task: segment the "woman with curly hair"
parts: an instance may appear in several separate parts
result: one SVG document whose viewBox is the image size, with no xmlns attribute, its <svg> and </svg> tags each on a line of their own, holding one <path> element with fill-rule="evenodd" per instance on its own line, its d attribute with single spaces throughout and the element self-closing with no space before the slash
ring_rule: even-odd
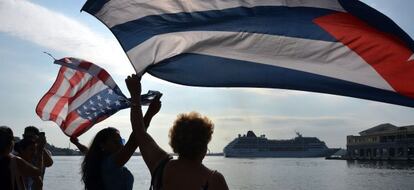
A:
<svg viewBox="0 0 414 190">
<path fill-rule="evenodd" d="M 204 166 L 202 162 L 207 152 L 207 146 L 211 139 L 214 127 L 213 123 L 206 117 L 202 116 L 196 112 L 192 112 L 187 114 L 180 114 L 169 132 L 170 144 L 174 152 L 178 154 L 178 159 L 174 159 L 158 146 L 151 136 L 146 131 L 144 125 L 141 108 L 141 104 L 139 99 L 133 97 L 131 111 L 131 124 L 138 129 L 135 133 L 142 156 L 152 175 L 151 185 L 150 189 L 157 190 L 174 190 L 178 189 L 205 190 L 209 189 L 220 190 L 227 190 L 228 188 L 225 180 L 222 174 L 215 170 L 212 170 Z M 140 93 L 140 78 L 134 75 L 128 86 L 131 96 L 138 96 Z M 159 101 L 160 95 L 156 100 Z"/>
</svg>

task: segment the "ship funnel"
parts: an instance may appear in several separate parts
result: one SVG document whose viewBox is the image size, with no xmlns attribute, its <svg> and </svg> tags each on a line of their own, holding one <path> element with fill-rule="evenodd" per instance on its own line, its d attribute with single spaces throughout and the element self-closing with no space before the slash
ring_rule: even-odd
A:
<svg viewBox="0 0 414 190">
<path fill-rule="evenodd" d="M 247 133 L 247 137 L 257 137 L 253 131 L 248 131 Z"/>
</svg>

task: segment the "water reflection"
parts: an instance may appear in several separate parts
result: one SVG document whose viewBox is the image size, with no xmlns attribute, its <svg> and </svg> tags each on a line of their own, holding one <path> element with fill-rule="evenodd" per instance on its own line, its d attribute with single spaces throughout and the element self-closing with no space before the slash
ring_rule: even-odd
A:
<svg viewBox="0 0 414 190">
<path fill-rule="evenodd" d="M 403 162 L 371 161 L 355 161 L 333 160 L 326 160 L 322 158 L 309 158 L 305 159 L 289 158 L 284 158 L 276 159 L 272 158 L 264 159 L 232 159 L 220 157 L 206 157 L 205 162 L 207 167 L 216 169 L 224 175 L 230 188 L 236 190 L 271 190 L 275 189 L 286 190 L 393 190 L 414 190 L 414 162 L 409 163 Z M 83 189 L 81 178 L 79 171 L 82 159 L 82 157 L 54 157 L 55 164 L 47 170 L 44 183 L 44 189 L 53 189 L 64 190 Z M 141 156 L 139 156 L 131 159 L 127 165 L 135 177 L 134 184 L 134 190 L 148 189 L 151 180 L 151 176 Z"/>
<path fill-rule="evenodd" d="M 414 172 L 414 162 L 412 161 L 371 161 L 363 160 L 365 161 L 357 160 L 348 160 L 347 163 L 348 168 L 361 168 L 380 169 L 384 169 L 403 170 L 413 170 Z"/>
</svg>

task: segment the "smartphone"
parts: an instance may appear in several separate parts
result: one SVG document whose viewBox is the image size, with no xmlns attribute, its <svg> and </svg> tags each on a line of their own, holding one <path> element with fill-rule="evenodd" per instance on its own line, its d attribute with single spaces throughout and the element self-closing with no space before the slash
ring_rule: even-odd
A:
<svg viewBox="0 0 414 190">
<path fill-rule="evenodd" d="M 145 94 L 142 94 L 141 97 L 141 105 L 146 106 L 148 106 L 154 99 L 156 97 L 163 94 L 158 91 L 150 90 Z"/>
</svg>

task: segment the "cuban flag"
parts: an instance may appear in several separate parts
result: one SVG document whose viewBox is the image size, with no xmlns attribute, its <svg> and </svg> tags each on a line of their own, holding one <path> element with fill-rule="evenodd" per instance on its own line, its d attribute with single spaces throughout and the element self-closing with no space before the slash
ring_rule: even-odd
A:
<svg viewBox="0 0 414 190">
<path fill-rule="evenodd" d="M 167 0 L 88 0 L 82 9 L 96 17 L 106 25 L 116 37 L 132 63 L 137 73 L 147 72 L 156 77 L 179 84 L 212 87 L 255 87 L 291 89 L 347 96 L 372 100 L 407 106 L 414 107 L 414 41 L 389 18 L 358 0 Z"/>
<path fill-rule="evenodd" d="M 118 111 L 118 110 L 130 107 L 130 103 L 126 97 L 121 91 L 109 74 L 103 69 L 89 62 L 74 58 L 63 58 L 54 62 L 57 64 L 62 65 L 57 76 L 56 80 L 50 89 L 39 102 L 36 108 L 37 115 L 44 121 L 53 121 L 58 124 L 65 134 L 72 137 L 76 137 L 82 134 L 95 124 L 105 119 Z"/>
</svg>

